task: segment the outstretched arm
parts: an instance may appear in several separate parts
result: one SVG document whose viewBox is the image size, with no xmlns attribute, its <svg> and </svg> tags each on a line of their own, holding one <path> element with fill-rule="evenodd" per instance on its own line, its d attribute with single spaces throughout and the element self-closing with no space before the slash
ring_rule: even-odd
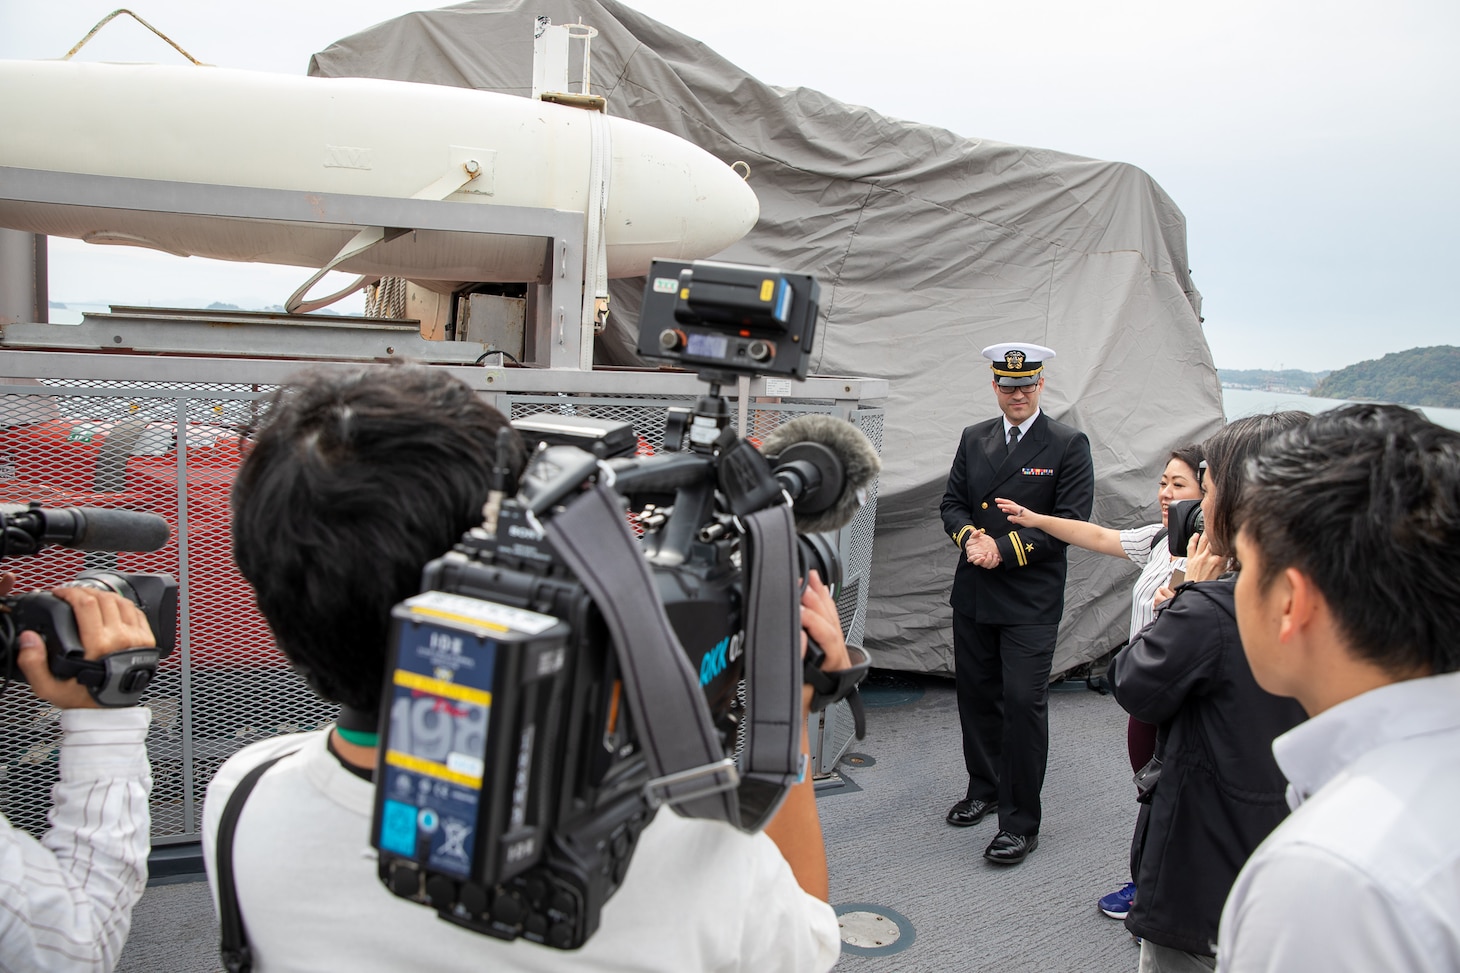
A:
<svg viewBox="0 0 1460 973">
<path fill-rule="evenodd" d="M 1094 501 L 1094 478 L 1093 465 L 1088 439 L 1084 433 L 1075 432 L 1067 442 L 1060 460 L 1056 477 L 1052 515 L 1062 520 L 1088 521 Z M 1029 565 L 1064 557 L 1067 543 L 1035 526 L 1023 530 L 1011 529 L 1005 536 L 994 536 L 1002 568 L 1015 570 Z"/>
<path fill-rule="evenodd" d="M 1003 498 L 996 498 L 995 502 L 1011 523 L 1024 527 L 1036 528 L 1065 543 L 1106 555 L 1129 559 L 1122 547 L 1119 531 L 1085 521 L 1067 519 L 1034 512 L 1013 501 Z"/>
</svg>

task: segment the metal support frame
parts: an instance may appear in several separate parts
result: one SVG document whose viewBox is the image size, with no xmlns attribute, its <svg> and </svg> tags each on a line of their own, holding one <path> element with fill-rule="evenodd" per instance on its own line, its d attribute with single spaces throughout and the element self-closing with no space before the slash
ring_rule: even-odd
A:
<svg viewBox="0 0 1460 973">
<path fill-rule="evenodd" d="M 0 346 L 0 376 L 66 379 L 85 378 L 98 380 L 146 383 L 234 383 L 280 384 L 307 368 L 358 367 L 359 361 L 302 361 L 276 358 L 250 358 L 242 371 L 238 359 L 184 356 L 155 356 L 19 349 Z M 638 369 L 596 370 L 517 368 L 445 364 L 440 366 L 482 393 L 533 393 L 554 395 L 657 396 L 699 396 L 706 388 L 691 372 Z M 783 380 L 758 378 L 748 382 L 750 399 L 777 398 L 834 402 L 836 415 L 848 420 L 861 404 L 887 399 L 889 382 L 883 379 L 812 376 L 802 382 L 788 383 Z M 734 393 L 727 388 L 722 394 L 732 398 Z M 780 386 L 794 384 L 794 392 Z"/>
<path fill-rule="evenodd" d="M 554 368 L 591 369 L 592 348 L 578 325 L 583 297 L 585 214 L 552 209 L 185 183 L 5 167 L 0 167 L 0 200 L 132 212 L 177 214 L 182 216 L 331 226 L 346 230 L 370 226 L 409 228 L 418 232 L 471 233 L 538 238 L 544 241 L 544 263 L 535 303 L 534 330 L 535 364 Z M 15 340 L 37 340 L 35 331 L 21 330 Z M 241 355 L 256 353 L 240 346 L 232 351 Z M 12 329 L 7 327 L 4 341 L 10 344 Z"/>
<path fill-rule="evenodd" d="M 416 321 L 322 315 L 290 315 L 268 312 L 179 310 L 113 306 L 112 313 L 85 313 L 78 325 L 14 324 L 4 327 L 0 343 L 9 348 L 42 350 L 127 351 L 149 354 L 216 354 L 238 356 L 248 348 L 266 348 L 276 357 L 310 360 L 336 358 L 365 361 L 397 359 L 470 364 L 487 353 L 487 347 L 479 342 L 429 340 L 421 336 Z"/>
<path fill-rule="evenodd" d="M 200 808 L 202 796 L 196 784 L 194 744 L 195 740 L 192 683 L 193 662 L 191 649 L 192 589 L 190 570 L 188 503 L 188 399 L 177 397 L 174 418 L 178 432 L 174 439 L 177 456 L 176 485 L 178 504 L 176 541 L 178 553 L 178 595 L 180 604 L 178 642 L 180 680 L 181 764 L 184 786 L 183 791 L 184 831 L 189 834 L 201 832 Z"/>
<path fill-rule="evenodd" d="M 49 320 L 47 240 L 46 236 L 0 228 L 0 327 L 19 322 L 45 322 Z"/>
</svg>

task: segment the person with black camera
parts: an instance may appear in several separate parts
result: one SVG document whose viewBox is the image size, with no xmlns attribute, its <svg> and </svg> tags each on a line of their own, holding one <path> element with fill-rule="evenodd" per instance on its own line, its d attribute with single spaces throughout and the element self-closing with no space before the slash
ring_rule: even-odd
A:
<svg viewBox="0 0 1460 973">
<path fill-rule="evenodd" d="M 746 834 L 724 823 L 683 818 L 662 807 L 642 833 L 622 884 L 603 907 L 598 930 L 576 951 L 559 951 L 523 939 L 501 940 L 442 921 L 434 910 L 396 896 L 381 883 L 370 839 L 378 740 L 372 715 L 381 705 L 392 606 L 419 592 L 423 566 L 452 548 L 466 530 L 479 526 L 498 464 L 520 474 L 525 450 L 505 418 L 443 369 L 403 366 L 314 372 L 276 394 L 234 483 L 234 554 L 283 653 L 319 694 L 342 705 L 337 725 L 255 743 L 227 761 L 209 786 L 204 813 L 204 855 L 216 896 L 219 892 L 218 834 L 224 807 L 242 779 L 273 758 L 282 757 L 259 778 L 236 821 L 231 858 L 234 886 L 256 971 L 304 970 L 497 969 L 827 970 L 840 954 L 836 917 L 827 902 L 825 855 L 810 780 L 796 786 L 764 834 Z M 836 610 L 824 586 L 813 580 L 802 599 L 802 629 L 826 651 L 828 671 L 848 665 Z"/>
<path fill-rule="evenodd" d="M 1155 758 L 1137 777 L 1141 804 L 1130 860 L 1137 891 L 1124 925 L 1141 940 L 1140 973 L 1178 973 L 1213 969 L 1218 918 L 1228 889 L 1247 856 L 1285 816 L 1284 782 L 1271 754 L 1271 741 L 1303 720 L 1304 713 L 1293 700 L 1273 696 L 1257 685 L 1244 657 L 1234 611 L 1234 516 L 1241 497 L 1244 465 L 1268 440 L 1309 420 L 1308 413 L 1288 412 L 1236 419 L 1201 445 L 1207 464 L 1202 502 L 1206 530 L 1188 547 L 1187 581 L 1112 661 L 1109 672 L 1114 698 L 1132 717 L 1158 725 Z"/>
<path fill-rule="evenodd" d="M 49 670 L 45 643 L 34 631 L 19 632 L 14 663 L 39 699 L 60 709 L 59 781 L 54 787 L 49 829 L 40 841 L 15 829 L 0 815 L 0 970 L 109 971 L 118 963 L 130 926 L 132 909 L 145 889 L 150 841 L 149 795 L 152 783 L 145 745 L 151 710 L 141 707 L 101 708 L 89 690 L 74 679 L 57 680 Z M 71 608 L 87 660 L 155 643 L 143 612 L 131 601 L 113 592 L 69 586 L 50 592 Z M 0 582 L 0 594 L 8 593 L 15 579 L 7 573 Z"/>
<path fill-rule="evenodd" d="M 1460 435 L 1398 405 L 1354 404 L 1325 413 L 1269 444 L 1248 468 L 1235 547 L 1244 567 L 1236 587 L 1237 621 L 1253 676 L 1266 691 L 1296 698 L 1310 719 L 1273 741 L 1272 752 L 1287 781 L 1291 815 L 1257 848 L 1237 877 L 1221 916 L 1217 968 L 1230 973 L 1403 970 L 1413 973 L 1456 973 L 1460 961 L 1460 641 Z"/>
</svg>

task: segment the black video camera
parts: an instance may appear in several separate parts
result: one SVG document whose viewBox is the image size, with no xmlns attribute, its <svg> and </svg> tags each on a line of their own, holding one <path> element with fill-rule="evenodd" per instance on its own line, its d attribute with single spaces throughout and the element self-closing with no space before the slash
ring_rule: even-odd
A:
<svg viewBox="0 0 1460 973">
<path fill-rule="evenodd" d="M 1205 531 L 1204 517 L 1200 499 L 1172 501 L 1168 506 L 1167 514 L 1168 536 L 1168 549 L 1172 557 L 1186 557 L 1191 539 L 1195 535 Z"/>
<path fill-rule="evenodd" d="M 741 295 L 715 300 L 693 283 L 724 278 L 727 265 L 654 262 L 641 318 L 640 339 L 685 326 L 675 307 L 693 296 L 699 320 L 676 360 L 713 359 L 701 374 L 712 387 L 696 404 L 684 439 L 673 434 L 656 457 L 603 457 L 614 430 L 596 430 L 582 447 L 563 444 L 576 425 L 531 419 L 519 425 L 545 439 L 517 484 L 500 468 L 483 524 L 423 571 L 423 592 L 396 607 L 384 692 L 372 842 L 379 851 L 378 877 L 396 894 L 434 908 L 448 921 L 494 936 L 576 950 L 595 932 L 603 905 L 622 883 L 639 837 L 663 802 L 685 816 L 722 820 L 747 832 L 760 829 L 806 770 L 798 745 L 802 722 L 797 580 L 814 568 L 832 585 L 842 575 L 834 547 L 823 538 L 797 537 L 786 500 L 821 493 L 821 470 L 804 458 L 781 472 L 734 430 L 717 382 L 734 374 L 760 374 L 763 351 L 746 342 Z M 809 351 L 816 318 L 815 281 L 765 268 L 738 268 L 738 276 L 765 280 L 786 342 L 764 355 L 786 374 L 796 370 L 787 351 Z M 854 691 L 869 662 L 863 654 L 820 698 L 822 705 Z M 673 301 L 658 301 L 670 279 L 683 284 Z"/>
<path fill-rule="evenodd" d="M 70 605 L 50 593 L 34 592 L 0 597 L 0 680 L 26 679 L 15 663 L 20 631 L 35 631 L 46 643 L 49 670 L 58 679 L 77 679 L 103 707 L 133 706 L 154 678 L 161 658 L 168 656 L 175 645 L 178 590 L 176 581 L 168 574 L 125 573 L 102 569 L 83 571 L 68 586 L 112 591 L 127 598 L 144 612 L 157 645 L 117 651 L 96 660 L 87 660 Z M 0 556 L 33 555 L 52 544 L 92 551 L 155 550 L 165 546 L 169 533 L 165 520 L 152 514 L 99 508 L 45 508 L 37 502 L 24 507 L 9 506 L 1 512 L 4 530 L 0 532 Z"/>
</svg>

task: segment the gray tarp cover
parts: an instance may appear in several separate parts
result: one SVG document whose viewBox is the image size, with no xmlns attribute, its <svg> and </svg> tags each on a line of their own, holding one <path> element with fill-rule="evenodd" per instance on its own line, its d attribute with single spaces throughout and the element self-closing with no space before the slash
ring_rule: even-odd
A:
<svg viewBox="0 0 1460 973">
<path fill-rule="evenodd" d="M 762 84 L 700 43 L 611 0 L 483 0 L 400 17 L 339 41 L 312 59 L 310 74 L 397 79 L 531 95 L 533 18 L 592 25 L 592 90 L 607 97 L 608 112 L 673 132 L 728 162 L 746 161 L 762 208 L 758 225 L 722 258 L 812 273 L 822 282 L 822 322 L 815 372 L 888 379 L 866 644 L 882 667 L 932 672 L 952 671 L 949 592 L 957 550 L 941 529 L 938 507 L 962 427 L 997 414 L 982 347 L 1003 340 L 1028 340 L 1056 349 L 1042 403 L 1048 415 L 1086 431 L 1092 443 L 1097 480 L 1096 523 L 1128 528 L 1156 519 L 1155 484 L 1170 448 L 1211 434 L 1221 423 L 1220 385 L 1199 322 L 1200 297 L 1188 276 L 1184 216 L 1150 176 L 1132 166 L 967 137 L 926 125 L 893 119 L 806 88 L 784 89 Z M 1100 655 L 1125 640 L 1134 568 L 1126 561 L 1072 550 L 1067 606 L 1054 668 L 1056 673 Z M 595 351 L 599 363 L 632 365 L 642 280 L 614 282 L 612 326 Z M 409 139 L 409 119 L 380 119 Z"/>
</svg>

